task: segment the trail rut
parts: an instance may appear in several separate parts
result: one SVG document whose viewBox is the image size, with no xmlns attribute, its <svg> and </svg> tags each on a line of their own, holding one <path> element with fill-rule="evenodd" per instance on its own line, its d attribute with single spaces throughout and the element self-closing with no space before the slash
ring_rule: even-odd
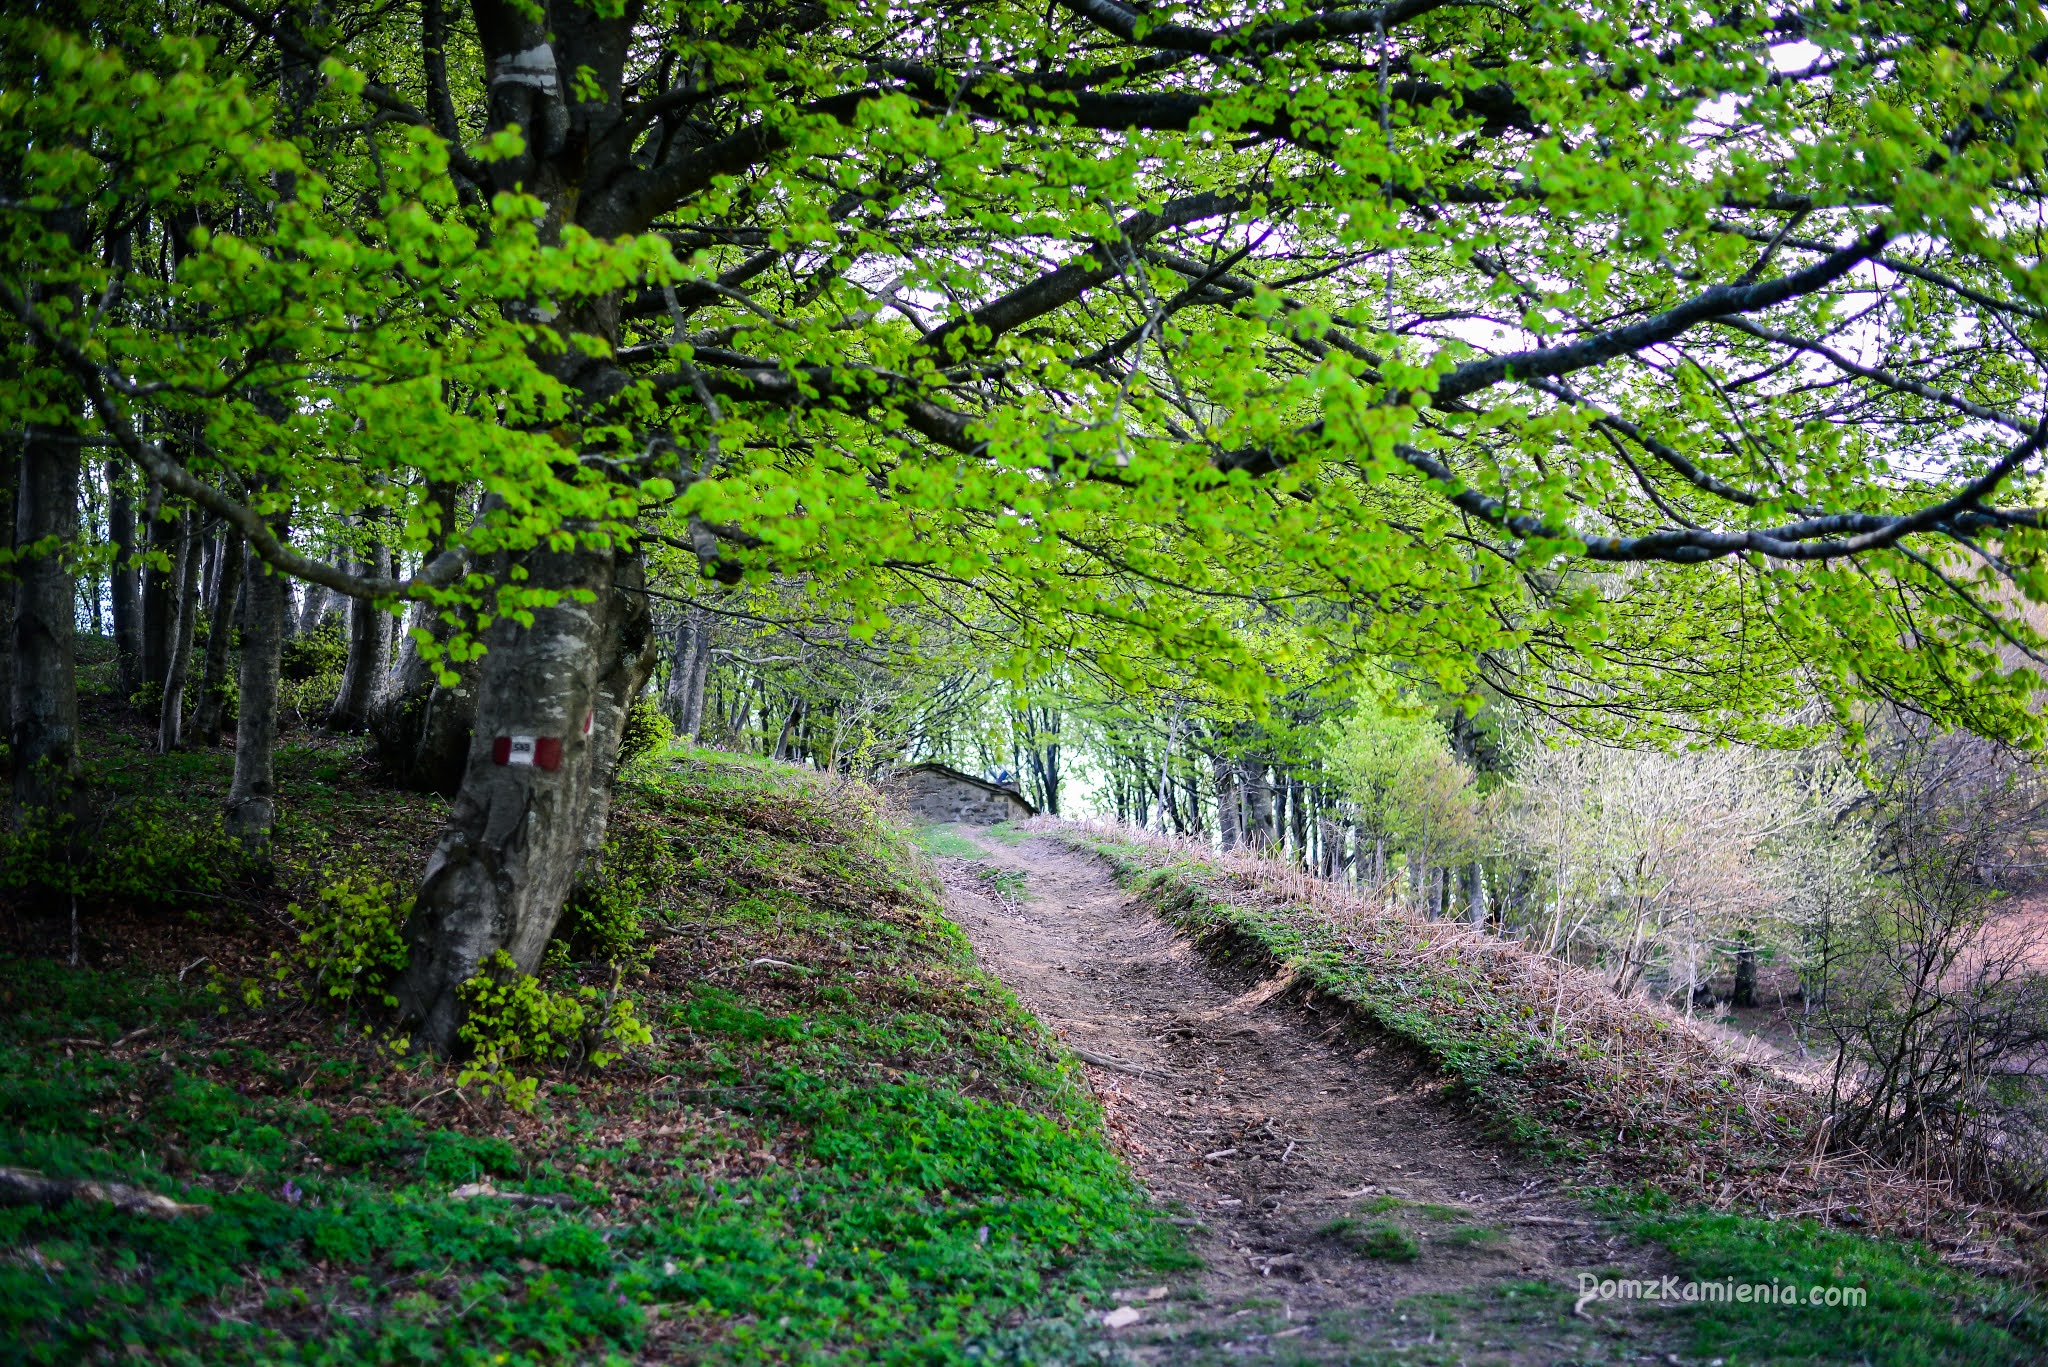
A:
<svg viewBox="0 0 2048 1367">
<path fill-rule="evenodd" d="M 1138 1362 L 1688 1362 L 1668 1311 L 1609 1303 L 1577 1316 L 1571 1307 L 1577 1272 L 1622 1268 L 1631 1276 L 1670 1270 L 1557 1189 L 1557 1175 L 1475 1135 L 1475 1120 L 1445 1098 L 1437 1072 L 1410 1051 L 1323 1010 L 1283 975 L 1263 981 L 1216 963 L 1124 895 L 1102 863 L 1040 834 L 1014 844 L 982 837 L 983 859 L 939 858 L 951 909 L 983 962 L 1080 1055 L 1118 1141 L 1150 1190 L 1186 1226 L 1203 1271 L 1163 1286 L 1130 1288 L 1116 1299 L 1119 1341 Z"/>
</svg>

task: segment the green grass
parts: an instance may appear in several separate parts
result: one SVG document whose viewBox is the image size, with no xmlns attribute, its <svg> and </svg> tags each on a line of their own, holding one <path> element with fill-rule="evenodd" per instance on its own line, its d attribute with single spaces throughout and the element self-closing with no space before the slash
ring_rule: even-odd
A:
<svg viewBox="0 0 2048 1367">
<path fill-rule="evenodd" d="M 987 828 L 981 833 L 988 838 L 1009 846 L 1015 846 L 1030 838 L 1033 833 L 1021 824 L 1005 821 Z"/>
<path fill-rule="evenodd" d="M 1344 1245 L 1362 1256 L 1381 1260 L 1407 1262 L 1414 1261 L 1420 1256 L 1421 1246 L 1414 1236 L 1392 1221 L 1375 1221 L 1343 1216 L 1331 1220 L 1316 1231 L 1319 1237 L 1328 1238 Z"/>
<path fill-rule="evenodd" d="M 1176 1230 L 1154 1216 L 1103 1135 L 1098 1110 L 1040 1026 L 973 962 L 906 834 L 888 829 L 863 790 L 701 751 L 633 769 L 623 781 L 605 873 L 638 898 L 646 971 L 628 985 L 657 1034 L 654 1046 L 604 1072 L 550 1074 L 532 1116 L 451 1089 L 453 1070 L 392 1055 L 377 1038 L 274 982 L 262 966 L 284 943 L 272 918 L 287 890 L 238 887 L 235 898 L 171 909 L 92 908 L 91 969 L 14 956 L 0 962 L 0 1162 L 60 1175 L 119 1179 L 212 1207 L 207 1216 L 152 1221 L 88 1206 L 0 1211 L 0 1359 L 39 1362 L 142 1360 L 185 1363 L 773 1361 L 831 1362 L 1096 1361 L 1104 1351 L 1083 1306 L 1117 1277 L 1187 1264 Z M 417 855 L 377 814 L 389 805 L 329 748 L 290 756 L 289 793 L 317 759 L 326 803 L 297 813 L 300 848 L 313 848 L 318 821 L 333 854 L 397 861 Z M 472 1181 L 581 1200 L 572 1211 L 450 1196 Z M 231 965 L 223 996 L 175 970 L 199 955 Z M 568 962 L 554 976 L 608 982 L 608 966 Z M 260 1007 L 240 1004 L 243 984 L 264 985 Z"/>
<path fill-rule="evenodd" d="M 913 832 L 914 840 L 927 854 L 938 857 L 977 859 L 986 855 L 986 849 L 964 834 L 958 825 L 950 823 L 922 825 Z"/>
<path fill-rule="evenodd" d="M 1810 1220 L 1776 1219 L 1683 1207 L 1655 1195 L 1633 1197 L 1610 1193 L 1605 1203 L 1629 1233 L 1667 1248 L 1689 1279 L 1814 1287 L 1859 1287 L 1866 1293 L 1866 1305 L 1857 1308 L 1796 1305 L 1695 1304 L 1680 1312 L 1699 1354 L 1735 1362 L 1808 1363 L 1867 1363 L 1872 1367 L 1914 1367 L 1918 1364 L 2034 1364 L 2048 1355 L 2048 1317 L 2035 1294 L 2024 1286 L 1998 1282 L 1944 1266 L 1932 1249 L 1916 1242 L 1865 1236 L 1826 1228 Z"/>
</svg>

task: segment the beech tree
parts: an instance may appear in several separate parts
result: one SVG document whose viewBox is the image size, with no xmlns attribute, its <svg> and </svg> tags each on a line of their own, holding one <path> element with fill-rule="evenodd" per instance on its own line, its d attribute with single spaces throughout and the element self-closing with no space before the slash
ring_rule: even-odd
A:
<svg viewBox="0 0 2048 1367">
<path fill-rule="evenodd" d="M 1564 714 L 1757 730 L 1818 694 L 1851 726 L 1871 694 L 2017 739 L 2036 738 L 2035 679 L 2000 655 L 2044 646 L 2018 608 L 2048 596 L 2032 483 L 2042 445 L 2048 275 L 2041 263 L 2044 17 L 2038 5 L 1550 3 L 1219 4 L 707 3 L 703 0 L 477 0 L 469 7 L 86 1 L 0 19 L 0 303 L 14 375 L 0 406 L 20 455 L 13 754 L 60 775 L 70 763 L 68 577 L 81 439 L 99 442 L 244 542 L 258 649 L 243 656 L 241 698 L 259 709 L 290 576 L 393 612 L 416 606 L 414 688 L 449 688 L 474 667 L 472 734 L 448 825 L 422 877 L 401 1000 L 430 1044 L 453 1042 L 458 985 L 497 947 L 537 964 L 578 861 L 600 836 L 620 720 L 654 658 L 645 555 L 679 548 L 708 579 L 801 575 L 865 623 L 946 594 L 1005 621 L 1016 662 L 1088 651 L 1108 676 L 1135 685 L 1166 664 L 1243 694 L 1264 677 L 1250 625 L 1318 606 L 1311 650 L 1330 667 L 1392 659 L 1453 694 L 1483 683 Z M 374 523 L 395 567 L 384 575 L 314 557 L 289 530 Z M 245 718 L 237 800 L 267 821 L 267 764 Z"/>
</svg>

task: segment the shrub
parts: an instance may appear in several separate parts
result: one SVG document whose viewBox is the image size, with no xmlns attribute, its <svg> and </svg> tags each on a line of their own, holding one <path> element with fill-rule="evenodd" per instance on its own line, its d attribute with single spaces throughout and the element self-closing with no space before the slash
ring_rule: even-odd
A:
<svg viewBox="0 0 2048 1367">
<path fill-rule="evenodd" d="M 675 731 L 672 721 L 650 698 L 642 697 L 633 702 L 627 712 L 622 725 L 618 761 L 623 764 L 645 756 L 661 757 L 673 746 Z"/>
<path fill-rule="evenodd" d="M 598 960 L 628 967 L 645 965 L 648 909 L 659 901 L 662 888 L 679 876 L 679 862 L 658 829 L 649 831 L 625 829 L 608 836 L 590 870 L 575 883 L 555 940 L 573 960 Z"/>
<path fill-rule="evenodd" d="M 407 949 L 402 931 L 413 905 L 411 898 L 395 902 L 393 883 L 373 881 L 368 875 L 345 875 L 321 887 L 311 908 L 294 901 L 287 910 L 302 927 L 297 961 L 332 998 L 348 1004 L 368 999 L 389 1007 L 398 1005 L 386 986 L 406 964 Z"/>
<path fill-rule="evenodd" d="M 338 674 L 345 668 L 348 648 L 345 627 L 340 616 L 328 616 L 310 631 L 300 633 L 283 643 L 280 660 L 281 678 L 292 681 L 305 681 L 327 673 Z"/>
<path fill-rule="evenodd" d="M 495 1089 L 518 1109 L 532 1108 L 539 1080 L 516 1075 L 515 1064 L 563 1061 L 605 1067 L 626 1048 L 652 1043 L 652 1033 L 638 1017 L 633 999 L 585 985 L 572 992 L 551 991 L 520 968 L 503 949 L 495 952 L 459 990 L 466 1018 L 458 1034 L 473 1056 L 458 1076 L 458 1087 L 480 1082 L 485 1090 Z"/>
<path fill-rule="evenodd" d="M 20 813 L 16 827 L 0 832 L 0 887 L 66 894 L 88 902 L 123 900 L 170 906 L 216 894 L 243 872 L 248 861 L 240 846 L 227 835 L 218 812 L 199 817 L 167 800 L 140 797 L 106 802 L 77 815 L 58 806 Z"/>
</svg>

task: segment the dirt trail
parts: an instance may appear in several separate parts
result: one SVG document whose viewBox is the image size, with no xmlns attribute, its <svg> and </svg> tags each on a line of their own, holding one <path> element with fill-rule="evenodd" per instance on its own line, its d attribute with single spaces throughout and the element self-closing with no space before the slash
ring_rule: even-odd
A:
<svg viewBox="0 0 2048 1367">
<path fill-rule="evenodd" d="M 1458 1362 L 1682 1362 L 1679 1327 L 1654 1308 L 1574 1317 L 1567 1292 L 1581 1269 L 1669 1270 L 1554 1190 L 1554 1177 L 1473 1136 L 1471 1122 L 1441 1098 L 1441 1078 L 1411 1054 L 1322 1016 L 1285 982 L 1235 978 L 1126 897 L 1103 864 L 1042 834 L 1011 845 L 974 832 L 987 857 L 938 859 L 952 909 L 983 962 L 1079 1053 L 1135 1170 L 1188 1228 L 1205 1270 L 1176 1288 L 1136 1288 L 1120 1298 L 1141 1315 L 1118 1336 L 1140 1362 Z"/>
</svg>

